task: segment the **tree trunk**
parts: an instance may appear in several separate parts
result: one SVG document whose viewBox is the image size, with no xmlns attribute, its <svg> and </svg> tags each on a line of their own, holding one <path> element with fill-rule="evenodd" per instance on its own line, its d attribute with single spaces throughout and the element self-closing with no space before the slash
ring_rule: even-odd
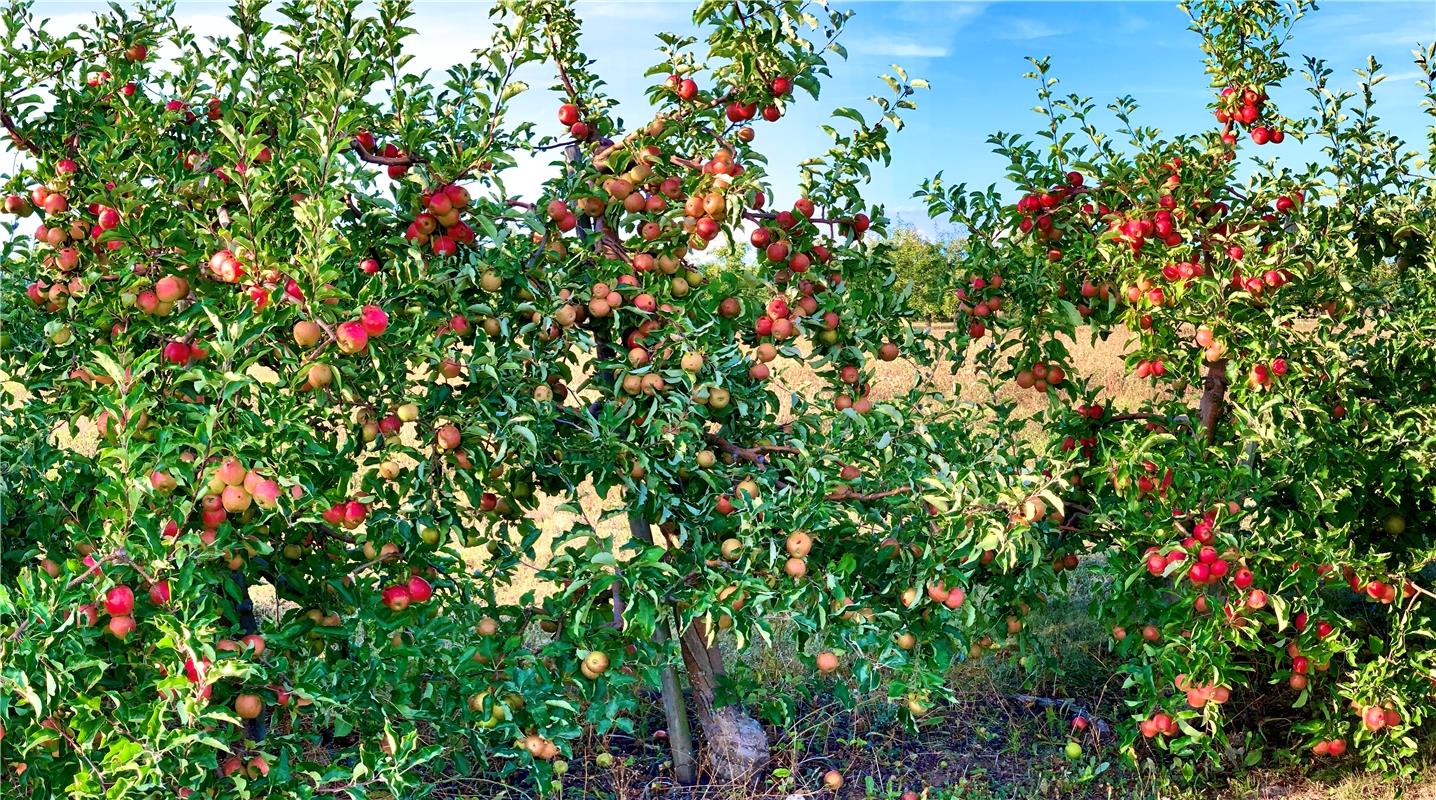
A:
<svg viewBox="0 0 1436 800">
<path fill-rule="evenodd" d="M 1225 358 L 1210 364 L 1204 379 L 1203 393 L 1199 405 L 1199 417 L 1202 426 L 1205 442 L 1210 445 L 1214 440 L 1217 422 L 1225 411 L 1225 396 L 1228 385 L 1227 362 Z"/>
<path fill-rule="evenodd" d="M 662 703 L 666 719 L 668 736 L 676 779 L 683 785 L 692 785 L 697 781 L 691 734 L 685 702 L 675 668 L 670 665 L 661 670 Z M 649 545 L 653 544 L 651 528 L 645 519 L 629 514 L 630 533 L 637 539 Z M 661 644 L 669 640 L 669 627 L 666 617 L 657 623 L 654 639 Z M 615 593 L 616 603 L 620 601 Z"/>
<path fill-rule="evenodd" d="M 682 634 L 681 649 L 689 679 L 695 709 L 704 735 L 709 767 L 714 781 L 725 783 L 741 783 L 749 780 L 768 763 L 770 755 L 766 734 L 759 723 L 734 706 L 715 707 L 717 677 L 723 673 L 723 664 L 718 649 L 709 646 L 700 625 L 695 623 Z"/>
</svg>

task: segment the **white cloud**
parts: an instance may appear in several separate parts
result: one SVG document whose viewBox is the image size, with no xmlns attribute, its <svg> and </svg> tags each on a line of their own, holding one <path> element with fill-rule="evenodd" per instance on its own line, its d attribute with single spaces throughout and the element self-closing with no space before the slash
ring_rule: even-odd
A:
<svg viewBox="0 0 1436 800">
<path fill-rule="evenodd" d="M 866 39 L 853 45 L 851 51 L 863 54 L 894 58 L 942 58 L 949 55 L 950 47 L 929 43 L 920 43 L 914 40 L 886 36 Z"/>
<path fill-rule="evenodd" d="M 1419 70 L 1413 69 L 1386 75 L 1386 82 L 1412 82 L 1426 79 L 1426 74 Z"/>
<path fill-rule="evenodd" d="M 921 31 L 920 35 L 910 36 L 882 34 L 849 40 L 848 47 L 851 52 L 892 59 L 905 58 L 945 58 L 952 54 L 954 40 L 958 33 L 978 19 L 989 5 L 985 2 L 904 2 L 896 4 L 882 2 L 870 4 L 857 4 L 856 9 L 862 22 L 878 22 L 881 29 L 900 31 Z M 874 19 L 866 19 L 871 12 Z"/>
<path fill-rule="evenodd" d="M 1031 40 L 1051 37 L 1060 34 L 1060 30 L 1043 21 L 1027 18 L 1017 18 L 1009 21 L 998 34 L 1000 38 L 1012 40 Z"/>
<path fill-rule="evenodd" d="M 1129 34 L 1145 30 L 1149 27 L 1149 22 L 1147 18 L 1123 10 L 1119 15 L 1118 23 L 1118 27 L 1121 32 Z"/>
<path fill-rule="evenodd" d="M 904 22 L 922 24 L 927 30 L 936 27 L 953 33 L 981 16 L 990 3 L 984 2 L 906 2 L 901 4 L 893 14 L 896 18 Z M 858 8 L 860 14 L 866 6 L 860 4 Z"/>
</svg>

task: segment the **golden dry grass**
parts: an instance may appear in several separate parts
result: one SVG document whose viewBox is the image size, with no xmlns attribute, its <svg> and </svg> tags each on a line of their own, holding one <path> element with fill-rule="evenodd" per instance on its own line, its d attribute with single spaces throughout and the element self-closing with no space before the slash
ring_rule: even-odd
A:
<svg viewBox="0 0 1436 800">
<path fill-rule="evenodd" d="M 934 364 L 919 364 L 903 357 L 891 362 L 875 361 L 871 397 L 881 401 L 904 394 L 922 379 L 930 380 L 930 389 L 971 401 L 985 400 L 987 391 L 979 381 L 970 350 L 957 370 L 947 358 Z M 1130 408 L 1149 395 L 1149 386 L 1126 373 L 1121 359 L 1128 339 L 1122 334 L 1114 334 L 1106 341 L 1093 342 L 1084 328 L 1070 345 L 1075 370 L 1094 379 L 1096 385 L 1108 387 L 1108 395 L 1117 408 Z M 811 398 L 819 389 L 822 381 L 802 360 L 779 358 L 773 364 L 773 385 L 780 397 L 780 419 L 788 415 L 792 393 Z M 544 496 L 531 516 L 540 522 L 546 535 L 536 544 L 537 567 L 546 563 L 555 537 L 573 526 L 579 520 L 572 513 L 558 509 L 562 499 Z M 616 492 L 606 498 L 599 498 L 589 486 L 581 486 L 582 507 L 600 535 L 611 537 L 620 544 L 628 539 L 626 521 L 620 516 L 600 521 L 602 513 L 622 506 Z M 507 603 L 531 589 L 541 596 L 550 588 L 536 579 L 532 567 L 518 574 L 514 583 L 499 596 Z M 1023 411 L 1031 411 L 1047 401 L 1044 395 L 1007 386 L 997 392 L 1002 400 L 1015 400 Z M 466 563 L 473 569 L 482 565 L 486 555 L 480 548 L 463 550 Z M 936 327 L 934 335 L 942 335 L 943 327 Z"/>
<path fill-rule="evenodd" d="M 965 365 L 955 370 L 950 360 L 920 364 L 901 358 L 891 362 L 873 361 L 872 398 L 883 401 L 903 394 L 924 378 L 930 382 L 930 389 L 971 401 L 985 400 L 987 391 L 978 379 L 970 350 L 965 357 Z M 1070 344 L 1075 371 L 1093 378 L 1098 385 L 1107 387 L 1116 407 L 1129 408 L 1146 395 L 1147 387 L 1124 371 L 1121 360 L 1127 337 L 1118 334 L 1094 343 L 1084 328 Z M 537 579 L 536 572 L 549 561 L 554 540 L 581 520 L 579 516 L 560 508 L 561 497 L 543 497 L 530 515 L 545 533 L 536 545 L 536 558 L 516 575 L 514 582 L 499 594 L 502 602 L 513 602 L 530 590 L 542 595 L 551 589 Z M 781 400 L 780 416 L 787 415 L 793 393 L 812 398 L 821 385 L 818 376 L 800 360 L 781 358 L 774 363 L 773 385 Z M 600 519 L 622 504 L 617 492 L 600 499 L 589 485 L 581 486 L 581 509 L 601 535 L 613 537 L 617 545 L 627 540 L 627 526 L 622 516 Z M 75 420 L 76 434 L 70 435 L 67 421 L 55 421 L 56 441 L 86 455 L 95 453 L 98 433 L 92 421 L 83 417 Z M 1033 410 L 1046 399 L 1036 393 L 1006 386 L 997 395 L 1004 400 L 1016 400 L 1023 410 Z M 487 555 L 482 548 L 466 548 L 461 552 L 469 569 L 481 568 Z M 2 372 L 0 378 L 16 405 L 24 401 L 29 393 Z M 272 588 L 259 585 L 253 589 L 258 603 L 273 607 Z M 251 369 L 255 378 L 267 383 L 277 382 L 277 376 L 261 368 Z M 403 434 L 405 444 L 415 446 L 414 425 L 406 425 Z M 946 328 L 936 325 L 931 332 L 940 336 Z"/>
</svg>

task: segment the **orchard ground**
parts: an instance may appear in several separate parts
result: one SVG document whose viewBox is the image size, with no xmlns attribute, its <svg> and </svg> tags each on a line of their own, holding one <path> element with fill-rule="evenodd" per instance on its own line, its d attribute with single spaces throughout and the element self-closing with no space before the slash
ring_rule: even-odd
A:
<svg viewBox="0 0 1436 800">
<path fill-rule="evenodd" d="M 904 727 L 882 691 L 858 699 L 852 712 L 835 700 L 811 704 L 797 725 L 769 732 L 776 747 L 763 795 L 782 798 L 821 791 L 807 776 L 834 768 L 846 776 L 839 797 L 899 798 L 906 791 L 926 791 L 929 800 L 995 800 L 999 798 L 1221 798 L 1261 800 L 1382 800 L 1395 797 L 1436 800 L 1436 743 L 1425 743 L 1426 764 L 1417 780 L 1405 783 L 1331 767 L 1318 772 L 1297 768 L 1244 772 L 1220 790 L 1175 788 L 1146 765 L 1138 771 L 1124 765 L 1114 745 L 1094 738 L 1092 728 L 1074 737 L 1071 709 L 1079 708 L 1104 721 L 1124 721 L 1130 712 L 1122 703 L 1118 660 L 1109 653 L 1110 636 L 1093 621 L 1087 602 L 1104 588 L 1086 568 L 1077 570 L 1072 592 L 1033 621 L 1051 647 L 1039 676 L 1030 680 L 1011 662 L 994 656 L 952 665 L 949 682 L 959 701 L 933 710 L 915 732 Z M 655 700 L 635 739 L 617 736 L 589 743 L 571 768 L 572 786 L 585 796 L 640 797 L 662 796 L 761 797 L 738 787 L 679 788 L 668 778 L 662 716 Z M 1083 328 L 1073 349 L 1075 367 L 1105 387 L 1115 409 L 1131 410 L 1149 395 L 1150 387 L 1121 368 L 1125 334 L 1092 343 Z M 978 401 L 986 391 L 969 365 L 954 374 L 948 361 L 925 366 L 901 359 L 876 363 L 873 396 L 880 400 L 899 394 L 919 380 L 930 380 L 933 389 Z M 774 646 L 755 644 L 731 655 L 746 662 L 762 691 L 748 697 L 754 704 L 814 677 L 798 660 L 782 620 L 774 620 Z M 574 523 L 575 517 L 550 497 L 534 512 L 547 533 L 536 545 L 536 560 L 506 590 L 505 601 L 553 590 L 534 575 L 551 554 L 553 536 Z M 617 498 L 600 498 L 591 490 L 584 492 L 583 511 L 619 543 L 628 537 L 623 515 L 599 518 L 619 507 Z M 781 393 L 809 396 L 820 385 L 814 374 L 797 361 L 783 359 L 773 375 Z M 450 797 L 489 797 L 503 790 L 481 780 L 444 776 Z M 1043 400 L 1035 394 L 1004 387 L 997 396 L 1031 412 Z M 250 590 L 260 613 L 278 614 L 271 587 L 262 584 Z M 73 446 L 84 453 L 95 448 L 94 425 L 82 419 Z M 463 550 L 470 568 L 482 569 L 487 554 L 481 547 Z M 1072 705 L 1033 705 L 1019 698 L 1031 696 L 1068 702 Z M 1081 755 L 1072 759 L 1063 751 L 1072 740 L 1081 743 Z"/>
</svg>

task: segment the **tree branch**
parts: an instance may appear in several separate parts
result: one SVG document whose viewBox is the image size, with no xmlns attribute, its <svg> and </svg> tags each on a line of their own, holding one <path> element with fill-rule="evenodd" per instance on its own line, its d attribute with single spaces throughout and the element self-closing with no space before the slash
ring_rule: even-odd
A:
<svg viewBox="0 0 1436 800">
<path fill-rule="evenodd" d="M 0 107 L 0 122 L 6 130 L 17 147 L 36 155 L 41 155 L 41 150 L 36 144 L 19 132 L 13 119 L 7 111 Z"/>
<path fill-rule="evenodd" d="M 845 487 L 838 489 L 826 495 L 825 499 L 836 501 L 854 501 L 858 502 L 882 499 L 889 497 L 908 494 L 912 492 L 912 486 L 901 486 L 870 493 L 855 493 Z"/>
<path fill-rule="evenodd" d="M 570 99 L 576 103 L 579 99 L 579 95 L 567 73 L 560 55 L 560 47 L 551 25 L 551 20 L 545 18 L 545 24 L 546 31 L 550 45 L 550 50 L 561 81 Z"/>
<path fill-rule="evenodd" d="M 576 139 L 564 140 L 545 145 L 537 146 L 533 148 L 536 152 L 540 152 L 563 148 L 572 145 L 580 145 L 584 143 Z"/>
<path fill-rule="evenodd" d="M 765 463 L 764 454 L 771 453 L 797 454 L 801 452 L 798 448 L 781 445 L 768 445 L 760 444 L 749 447 L 744 447 L 737 445 L 715 433 L 705 433 L 703 438 L 706 443 L 717 447 L 724 452 L 737 458 L 753 463 Z"/>
<path fill-rule="evenodd" d="M 410 166 L 428 163 L 427 159 L 420 156 L 409 155 L 392 157 L 372 153 L 360 143 L 357 137 L 351 138 L 350 147 L 357 154 L 362 161 L 373 164 L 391 166 Z"/>
<path fill-rule="evenodd" d="M 764 221 L 776 219 L 777 212 L 748 211 L 744 211 L 743 218 L 752 221 Z M 851 223 L 851 219 L 845 218 L 811 218 L 808 221 L 815 225 L 821 224 L 834 225 L 846 225 Z"/>
</svg>

